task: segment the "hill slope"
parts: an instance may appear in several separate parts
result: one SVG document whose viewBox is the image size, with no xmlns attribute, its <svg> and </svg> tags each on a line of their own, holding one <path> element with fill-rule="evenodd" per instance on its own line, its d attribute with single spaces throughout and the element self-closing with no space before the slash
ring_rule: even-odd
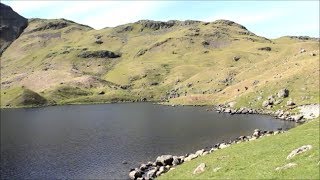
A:
<svg viewBox="0 0 320 180">
<path fill-rule="evenodd" d="M 144 20 L 111 28 L 95 30 L 87 26 L 63 19 L 31 19 L 21 35 L 6 49 L 1 58 L 1 107 L 15 107 L 20 105 L 15 103 L 11 92 L 23 87 L 35 92 L 50 102 L 54 102 L 58 104 L 73 103 L 92 103 L 145 100 L 150 101 L 167 101 L 174 104 L 213 104 L 235 102 L 235 106 L 260 107 L 263 101 L 283 88 L 289 89 L 290 93 L 289 97 L 271 108 L 284 107 L 287 100 L 291 99 L 297 104 L 315 103 L 319 102 L 319 43 L 318 39 L 295 37 L 284 37 L 272 40 L 258 36 L 248 30 L 244 26 L 228 20 L 220 20 L 212 22 L 188 21 L 172 21 L 164 22 Z"/>
</svg>

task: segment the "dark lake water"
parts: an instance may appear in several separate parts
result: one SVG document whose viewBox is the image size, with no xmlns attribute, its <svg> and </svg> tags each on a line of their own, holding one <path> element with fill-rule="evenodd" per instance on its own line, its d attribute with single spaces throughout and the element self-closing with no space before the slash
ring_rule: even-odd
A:
<svg viewBox="0 0 320 180">
<path fill-rule="evenodd" d="M 1 110 L 1 179 L 46 179 L 50 178 L 87 179 L 126 179 L 130 169 L 148 161 L 154 161 L 157 156 L 163 154 L 183 155 L 216 143 L 229 140 L 242 135 L 249 135 L 257 128 L 265 130 L 274 130 L 278 128 L 288 129 L 296 125 L 291 122 L 277 120 L 267 116 L 255 115 L 237 115 L 221 114 L 214 112 L 207 112 L 205 107 L 175 107 L 156 105 L 149 103 L 130 103 L 124 104 L 79 105 L 46 107 L 42 108 L 12 109 Z M 129 164 L 121 164 L 126 160 Z"/>
</svg>

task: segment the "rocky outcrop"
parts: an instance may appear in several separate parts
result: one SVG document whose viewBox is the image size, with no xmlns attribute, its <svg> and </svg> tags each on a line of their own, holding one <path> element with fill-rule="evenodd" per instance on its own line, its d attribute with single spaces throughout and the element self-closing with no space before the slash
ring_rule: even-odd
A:
<svg viewBox="0 0 320 180">
<path fill-rule="evenodd" d="M 120 54 L 106 50 L 100 50 L 98 51 L 88 51 L 80 52 L 82 53 L 78 54 L 78 57 L 85 58 L 117 58 L 121 56 Z"/>
<path fill-rule="evenodd" d="M 28 24 L 28 20 L 17 13 L 10 7 L 4 4 L 0 3 L 0 57 L 5 50 L 13 41 L 19 37 L 19 36 L 27 26 Z"/>
<path fill-rule="evenodd" d="M 182 21 L 172 20 L 165 22 L 161 21 L 145 20 L 139 20 L 141 21 L 137 21 L 136 23 L 141 25 L 142 26 L 140 30 L 140 31 L 144 31 L 147 27 L 147 29 L 157 30 L 170 28 L 174 26 L 183 26 L 195 24 L 198 24 L 202 21 L 196 21 L 190 20 Z"/>
</svg>

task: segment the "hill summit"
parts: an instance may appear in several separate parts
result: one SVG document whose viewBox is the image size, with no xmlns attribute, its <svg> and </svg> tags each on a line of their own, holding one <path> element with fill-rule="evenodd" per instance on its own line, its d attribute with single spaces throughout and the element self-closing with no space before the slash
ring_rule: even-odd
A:
<svg viewBox="0 0 320 180">
<path fill-rule="evenodd" d="M 286 107 L 286 101 L 290 99 L 297 105 L 301 104 L 318 102 L 319 92 L 318 84 L 319 78 L 319 49 L 319 41 L 313 38 L 299 37 L 283 37 L 276 39 L 270 39 L 256 35 L 240 24 L 227 20 L 219 20 L 212 22 L 205 22 L 190 20 L 183 21 L 171 20 L 166 22 L 147 20 L 143 20 L 114 27 L 110 27 L 99 30 L 64 19 L 29 19 L 27 24 L 24 18 L 13 12 L 11 8 L 1 5 L 1 12 L 3 7 L 9 9 L 11 13 L 1 13 L 1 18 L 6 19 L 14 16 L 20 21 L 1 21 L 1 27 L 10 27 L 8 32 L 12 33 L 1 57 L 1 107 L 29 106 L 51 104 L 95 103 L 127 101 L 159 101 L 172 104 L 206 104 L 210 105 L 219 103 L 258 108 L 275 108 Z M 262 106 L 263 102 L 283 88 L 287 88 L 290 92 L 290 96 L 286 99 L 268 106 Z M 40 101 L 26 101 L 16 100 L 25 97 L 26 91 L 29 99 L 31 95 Z M 1 35 L 1 41 L 5 41 L 6 37 Z"/>
</svg>

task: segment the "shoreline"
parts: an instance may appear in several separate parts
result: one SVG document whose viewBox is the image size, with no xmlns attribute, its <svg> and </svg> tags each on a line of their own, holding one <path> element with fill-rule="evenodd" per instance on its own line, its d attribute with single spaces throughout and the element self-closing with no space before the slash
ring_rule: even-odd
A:
<svg viewBox="0 0 320 180">
<path fill-rule="evenodd" d="M 218 150 L 226 148 L 234 144 L 238 144 L 243 142 L 252 141 L 266 136 L 270 136 L 278 134 L 285 133 L 286 131 L 279 129 L 275 131 L 263 131 L 256 128 L 252 134 L 253 135 L 240 136 L 234 140 L 230 140 L 227 142 L 218 143 L 208 148 L 208 147 L 198 150 L 194 153 L 189 153 L 185 155 L 178 156 L 174 155 L 164 155 L 158 156 L 154 162 L 149 162 L 141 164 L 139 167 L 130 170 L 128 175 L 130 179 L 135 180 L 151 180 L 156 178 L 169 171 L 174 170 L 176 166 L 183 164 L 184 162 L 188 162 L 192 160 L 212 153 Z"/>
</svg>

